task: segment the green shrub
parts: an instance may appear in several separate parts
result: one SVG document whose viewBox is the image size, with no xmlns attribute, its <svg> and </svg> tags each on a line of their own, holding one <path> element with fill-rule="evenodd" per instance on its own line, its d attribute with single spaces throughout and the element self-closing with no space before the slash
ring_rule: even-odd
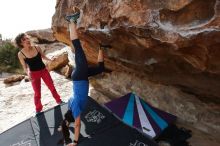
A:
<svg viewBox="0 0 220 146">
<path fill-rule="evenodd" d="M 1 42 L 0 47 L 0 71 L 9 72 L 21 72 L 22 70 L 19 60 L 17 56 L 17 55 L 19 51 L 19 49 L 13 46 L 13 44 L 9 41 L 5 41 L 7 42 Z"/>
</svg>

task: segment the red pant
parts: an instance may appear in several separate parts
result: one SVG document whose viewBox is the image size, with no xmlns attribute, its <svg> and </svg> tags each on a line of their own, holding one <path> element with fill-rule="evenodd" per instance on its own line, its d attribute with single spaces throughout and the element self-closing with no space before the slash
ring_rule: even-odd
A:
<svg viewBox="0 0 220 146">
<path fill-rule="evenodd" d="M 36 108 L 36 112 L 40 112 L 41 111 L 43 107 L 41 101 L 41 77 L 51 92 L 57 103 L 60 103 L 61 101 L 60 97 L 55 88 L 51 77 L 47 69 L 45 69 L 47 68 L 43 69 L 39 71 L 31 71 L 30 73 L 32 86 L 34 91 L 34 101 Z"/>
</svg>

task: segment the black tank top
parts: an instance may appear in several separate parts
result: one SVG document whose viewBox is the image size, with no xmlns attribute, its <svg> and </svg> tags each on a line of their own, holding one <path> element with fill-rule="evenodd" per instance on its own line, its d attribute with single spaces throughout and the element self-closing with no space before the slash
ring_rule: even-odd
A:
<svg viewBox="0 0 220 146">
<path fill-rule="evenodd" d="M 21 52 L 25 57 L 24 62 L 25 60 L 25 62 L 29 67 L 30 71 L 37 71 L 41 70 L 45 68 L 45 65 L 42 60 L 41 55 L 36 48 L 35 46 L 36 51 L 38 52 L 36 56 L 31 58 L 27 58 L 21 50 Z"/>
</svg>

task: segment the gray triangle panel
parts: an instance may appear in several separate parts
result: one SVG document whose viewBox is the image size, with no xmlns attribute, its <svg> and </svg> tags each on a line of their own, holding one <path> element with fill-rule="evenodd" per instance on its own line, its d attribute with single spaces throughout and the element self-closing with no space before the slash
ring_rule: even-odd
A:
<svg viewBox="0 0 220 146">
<path fill-rule="evenodd" d="M 36 138 L 34 133 L 33 130 L 32 125 L 30 119 L 29 119 L 25 121 L 4 132 L 0 134 L 0 146 L 30 146 L 28 145 L 34 146 L 38 146 L 36 142 Z"/>
<path fill-rule="evenodd" d="M 67 106 L 65 105 L 61 106 L 58 106 L 54 107 L 54 108 L 42 113 L 35 117 L 31 118 L 31 122 L 32 124 L 33 130 L 36 136 L 36 142 L 37 142 L 39 146 L 57 146 L 60 139 L 62 139 L 62 133 L 57 130 L 59 126 L 60 126 L 63 119 L 63 116 L 67 110 Z"/>
</svg>

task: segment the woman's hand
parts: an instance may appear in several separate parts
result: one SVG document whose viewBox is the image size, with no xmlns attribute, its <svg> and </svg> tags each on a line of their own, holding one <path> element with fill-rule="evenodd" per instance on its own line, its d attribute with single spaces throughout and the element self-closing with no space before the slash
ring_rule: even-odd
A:
<svg viewBox="0 0 220 146">
<path fill-rule="evenodd" d="M 67 146 L 77 146 L 77 144 L 78 142 L 74 140 L 74 142 L 73 143 L 69 143 Z"/>
<path fill-rule="evenodd" d="M 76 146 L 78 144 L 72 143 L 70 143 L 66 146 Z"/>
<path fill-rule="evenodd" d="M 28 69 L 27 74 L 29 81 L 31 81 L 32 80 L 30 71 Z"/>
<path fill-rule="evenodd" d="M 31 81 L 28 75 L 25 75 L 24 80 L 26 82 L 27 82 Z"/>
</svg>

